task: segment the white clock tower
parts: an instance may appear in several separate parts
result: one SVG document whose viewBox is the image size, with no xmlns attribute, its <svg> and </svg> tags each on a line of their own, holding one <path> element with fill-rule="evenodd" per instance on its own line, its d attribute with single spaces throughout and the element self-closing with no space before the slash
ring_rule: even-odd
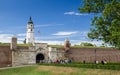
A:
<svg viewBox="0 0 120 75">
<path fill-rule="evenodd" d="M 34 39 L 34 25 L 32 19 L 31 18 L 31 16 L 27 25 L 27 30 L 26 39 L 26 43 L 29 44 L 34 44 L 35 40 Z"/>
</svg>

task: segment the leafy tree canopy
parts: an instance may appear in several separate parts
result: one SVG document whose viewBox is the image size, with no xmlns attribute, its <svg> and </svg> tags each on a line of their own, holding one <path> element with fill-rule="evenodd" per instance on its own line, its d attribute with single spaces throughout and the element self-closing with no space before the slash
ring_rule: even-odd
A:
<svg viewBox="0 0 120 75">
<path fill-rule="evenodd" d="M 91 47 L 96 46 L 90 43 L 84 42 L 83 42 L 79 45 L 83 47 L 89 46 L 93 46 Z"/>
<path fill-rule="evenodd" d="M 23 43 L 26 44 L 26 39 L 24 39 Z"/>
<path fill-rule="evenodd" d="M 104 42 L 109 44 L 115 47 L 120 49 L 120 0 L 84 0 L 84 6 L 80 8 L 79 7 L 80 12 L 87 13 L 100 13 L 102 14 L 98 16 L 94 16 L 94 18 L 92 20 L 91 28 L 89 34 L 88 32 L 88 37 L 92 39 L 96 39 L 104 41 Z"/>
</svg>

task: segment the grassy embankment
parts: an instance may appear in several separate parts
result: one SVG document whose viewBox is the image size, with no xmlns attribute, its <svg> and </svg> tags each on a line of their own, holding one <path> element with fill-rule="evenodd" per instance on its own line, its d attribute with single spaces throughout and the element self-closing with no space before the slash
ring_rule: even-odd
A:
<svg viewBox="0 0 120 75">
<path fill-rule="evenodd" d="M 45 64 L 30 66 L 18 68 L 6 69 L 0 70 L 0 75 L 119 75 L 120 73 L 120 68 L 119 70 L 118 69 L 116 70 L 109 69 L 109 70 L 104 68 L 102 69 L 96 69 L 92 67 L 90 68 L 89 66 L 92 64 L 85 64 L 77 63 L 74 63 L 70 64 L 60 64 L 62 65 L 58 64 L 53 64 L 55 65 L 51 64 Z M 118 64 L 111 64 L 112 66 L 110 67 L 117 65 L 120 65 Z M 109 66 L 110 64 L 106 64 L 108 65 L 103 65 L 105 68 L 105 66 Z M 102 64 L 97 64 L 100 65 Z M 117 67 L 119 67 L 119 69 L 120 67 L 120 66 Z M 81 65 L 83 66 L 80 66 Z"/>
<path fill-rule="evenodd" d="M 58 66 L 71 67 L 80 68 L 84 68 L 97 69 L 102 69 L 115 70 L 119 70 L 120 72 L 120 63 L 110 63 L 104 64 L 104 65 L 100 63 L 99 64 L 89 63 L 85 63 L 87 64 L 77 62 L 76 63 L 64 64 L 39 64 L 42 65 L 50 66 L 48 65 L 54 66 Z"/>
<path fill-rule="evenodd" d="M 17 46 L 34 46 L 31 44 L 17 44 Z M 0 43 L 0 46 L 10 46 L 10 43 Z"/>
<path fill-rule="evenodd" d="M 109 48 L 107 47 L 101 47 L 103 46 L 99 47 L 87 46 L 83 47 L 83 46 L 76 45 L 78 46 L 71 46 L 71 48 Z M 62 45 L 49 45 L 47 46 L 58 48 L 64 48 L 64 46 Z M 17 44 L 17 46 L 34 46 L 31 44 Z M 0 43 L 0 46 L 10 46 L 10 43 Z"/>
<path fill-rule="evenodd" d="M 0 46 L 10 46 L 10 43 L 0 43 Z"/>
<path fill-rule="evenodd" d="M 111 47 L 107 47 L 101 46 L 100 47 L 94 46 L 84 46 L 77 45 L 69 47 L 72 48 L 109 48 Z M 49 45 L 47 46 L 58 48 L 64 48 L 64 46 L 62 45 Z"/>
</svg>

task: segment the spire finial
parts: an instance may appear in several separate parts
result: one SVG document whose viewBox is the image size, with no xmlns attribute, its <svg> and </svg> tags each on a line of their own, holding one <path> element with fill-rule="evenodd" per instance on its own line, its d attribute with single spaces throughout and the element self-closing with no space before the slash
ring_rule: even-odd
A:
<svg viewBox="0 0 120 75">
<path fill-rule="evenodd" d="M 31 17 L 30 15 L 30 20 L 32 20 Z"/>
</svg>

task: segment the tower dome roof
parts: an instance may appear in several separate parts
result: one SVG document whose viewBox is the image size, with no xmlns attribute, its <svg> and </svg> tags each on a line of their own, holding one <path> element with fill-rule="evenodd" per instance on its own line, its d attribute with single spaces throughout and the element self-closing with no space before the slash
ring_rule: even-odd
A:
<svg viewBox="0 0 120 75">
<path fill-rule="evenodd" d="M 33 24 L 32 18 L 30 16 L 28 23 L 29 24 Z"/>
</svg>

